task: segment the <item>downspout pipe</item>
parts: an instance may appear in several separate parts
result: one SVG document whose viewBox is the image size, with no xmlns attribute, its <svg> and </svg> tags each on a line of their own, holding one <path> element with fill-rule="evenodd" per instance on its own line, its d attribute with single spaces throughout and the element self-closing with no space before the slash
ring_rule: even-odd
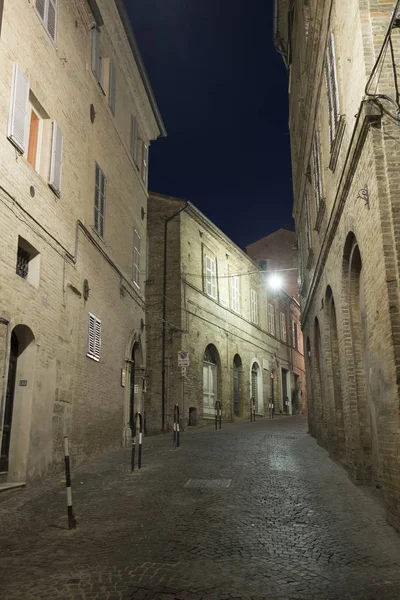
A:
<svg viewBox="0 0 400 600">
<path fill-rule="evenodd" d="M 165 424 L 166 388 L 165 382 L 166 378 L 165 360 L 166 356 L 166 308 L 167 274 L 167 252 L 168 230 L 168 223 L 188 208 L 189 204 L 187 201 L 186 204 L 179 210 L 166 219 L 164 223 L 164 243 L 163 266 L 163 287 L 162 310 L 162 387 L 161 391 L 162 413 L 162 432 L 165 432 Z"/>
</svg>

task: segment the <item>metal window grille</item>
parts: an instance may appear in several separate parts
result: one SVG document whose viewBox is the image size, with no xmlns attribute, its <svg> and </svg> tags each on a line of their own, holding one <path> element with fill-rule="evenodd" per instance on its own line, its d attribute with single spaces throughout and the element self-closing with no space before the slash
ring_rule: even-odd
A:
<svg viewBox="0 0 400 600">
<path fill-rule="evenodd" d="M 27 279 L 29 268 L 30 256 L 28 252 L 24 250 L 20 247 L 18 247 L 17 259 L 16 272 L 18 275 L 24 279 Z"/>
<path fill-rule="evenodd" d="M 94 212 L 94 228 L 100 237 L 104 237 L 104 227 L 105 205 L 105 183 L 106 179 L 104 174 L 96 162 L 95 177 L 95 189 Z"/>
<path fill-rule="evenodd" d="M 322 178 L 321 167 L 320 150 L 320 146 L 318 132 L 314 132 L 314 136 L 312 150 L 313 177 L 314 183 L 314 188 L 316 207 L 316 212 L 318 213 L 319 208 L 322 197 Z"/>
<path fill-rule="evenodd" d="M 331 33 L 329 37 L 325 61 L 325 68 L 324 66 L 328 100 L 329 119 L 330 139 L 331 148 L 336 137 L 336 131 L 339 119 L 340 108 L 339 103 L 339 99 L 337 75 L 335 53 L 335 46 L 333 33 Z"/>
</svg>

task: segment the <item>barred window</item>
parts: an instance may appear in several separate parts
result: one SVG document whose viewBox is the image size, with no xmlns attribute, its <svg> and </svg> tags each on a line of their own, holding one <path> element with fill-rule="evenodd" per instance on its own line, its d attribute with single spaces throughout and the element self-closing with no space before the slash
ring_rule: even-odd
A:
<svg viewBox="0 0 400 600">
<path fill-rule="evenodd" d="M 322 181 L 321 162 L 320 145 L 318 132 L 316 131 L 314 134 L 312 149 L 312 156 L 313 178 L 314 190 L 316 206 L 316 212 L 318 213 L 319 208 L 322 197 Z"/>
<path fill-rule="evenodd" d="M 335 53 L 335 45 L 333 33 L 330 33 L 325 60 L 325 76 L 328 100 L 329 119 L 330 141 L 330 145 L 332 146 L 335 139 L 340 113 L 339 95 Z"/>
</svg>

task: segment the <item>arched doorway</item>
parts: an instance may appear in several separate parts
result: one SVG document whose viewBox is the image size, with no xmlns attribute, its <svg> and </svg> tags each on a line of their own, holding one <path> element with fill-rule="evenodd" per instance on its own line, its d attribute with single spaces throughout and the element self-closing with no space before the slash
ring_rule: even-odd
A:
<svg viewBox="0 0 400 600">
<path fill-rule="evenodd" d="M 137 412 L 143 412 L 143 406 L 142 397 L 144 385 L 144 371 L 142 363 L 142 354 L 140 344 L 136 342 L 132 346 L 131 359 L 130 389 L 129 418 L 129 422 L 131 429 L 135 416 Z"/>
<path fill-rule="evenodd" d="M 214 416 L 215 403 L 218 399 L 218 377 L 219 355 L 217 350 L 213 344 L 209 344 L 205 350 L 203 358 L 203 416 Z"/>
<path fill-rule="evenodd" d="M 233 361 L 233 408 L 234 416 L 241 417 L 242 409 L 240 399 L 241 384 L 242 372 L 242 362 L 240 356 L 236 354 Z"/>
<path fill-rule="evenodd" d="M 0 462 L 0 472 L 8 472 L 9 460 L 9 454 L 14 401 L 17 364 L 19 346 L 17 337 L 13 330 L 11 337 L 10 357 L 7 384 L 3 423 Z"/>
<path fill-rule="evenodd" d="M 35 338 L 30 328 L 24 325 L 17 325 L 12 331 L 11 336 L 6 394 L 3 415 L 1 415 L 2 432 L 1 443 L 0 472 L 9 472 L 8 481 L 12 480 L 17 481 L 24 480 L 26 476 L 27 462 L 31 422 L 32 399 L 34 384 L 34 379 L 36 352 Z"/>
<path fill-rule="evenodd" d="M 251 397 L 255 400 L 255 404 L 258 414 L 263 414 L 264 412 L 263 394 L 262 389 L 262 382 L 261 371 L 260 366 L 257 361 L 253 361 L 251 369 Z"/>
</svg>

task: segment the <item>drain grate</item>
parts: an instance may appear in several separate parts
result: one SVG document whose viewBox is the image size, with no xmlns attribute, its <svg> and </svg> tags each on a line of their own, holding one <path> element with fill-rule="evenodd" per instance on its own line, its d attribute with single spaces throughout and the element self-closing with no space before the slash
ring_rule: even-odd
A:
<svg viewBox="0 0 400 600">
<path fill-rule="evenodd" d="M 188 488 L 204 488 L 221 489 L 225 489 L 229 487 L 231 483 L 232 479 L 188 479 L 183 487 Z"/>
</svg>

